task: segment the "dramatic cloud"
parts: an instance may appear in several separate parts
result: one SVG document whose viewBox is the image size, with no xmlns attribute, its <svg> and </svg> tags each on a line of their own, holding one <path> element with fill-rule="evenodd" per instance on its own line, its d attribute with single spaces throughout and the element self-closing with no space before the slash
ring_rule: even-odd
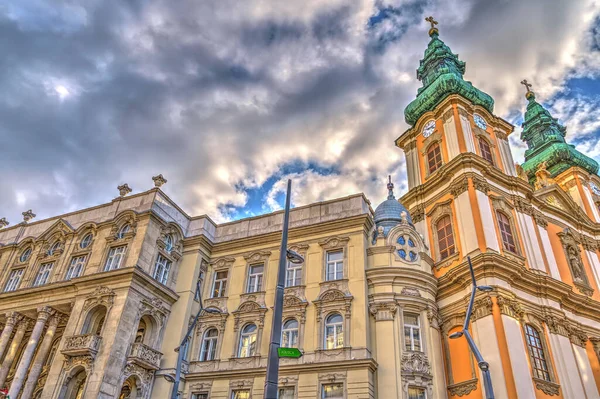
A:
<svg viewBox="0 0 600 399">
<path fill-rule="evenodd" d="M 600 156 L 598 138 L 599 84 L 572 88 L 572 81 L 596 82 L 599 65 L 598 3 L 592 0 L 572 2 L 540 0 L 364 1 L 323 0 L 285 1 L 91 1 L 80 3 L 36 0 L 0 6 L 0 139 L 2 176 L 0 210 L 13 224 L 20 221 L 20 212 L 32 208 L 39 219 L 108 201 L 117 195 L 116 185 L 126 182 L 137 192 L 152 187 L 151 176 L 161 172 L 169 181 L 164 190 L 190 214 L 207 213 L 218 221 L 278 209 L 287 177 L 294 178 L 294 205 L 363 192 L 376 204 L 386 196 L 385 181 L 389 173 L 395 177 L 397 196 L 406 191 L 404 156 L 392 143 L 406 128 L 402 111 L 420 87 L 414 72 L 428 42 L 426 16 L 436 15 L 442 38 L 467 64 L 466 78 L 495 98 L 497 114 L 518 124 L 526 103 L 519 83 L 524 77 L 531 81 L 538 96 L 569 128 L 569 139 L 593 156 Z M 511 140 L 518 161 L 523 151 L 517 131 Z"/>
</svg>

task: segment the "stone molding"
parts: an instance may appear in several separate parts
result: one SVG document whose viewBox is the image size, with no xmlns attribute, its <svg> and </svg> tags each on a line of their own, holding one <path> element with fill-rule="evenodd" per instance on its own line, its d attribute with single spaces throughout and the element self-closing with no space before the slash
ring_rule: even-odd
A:
<svg viewBox="0 0 600 399">
<path fill-rule="evenodd" d="M 586 342 L 588 341 L 588 337 L 586 333 L 582 330 L 578 328 L 574 327 L 571 327 L 569 337 L 572 344 L 585 348 L 586 346 Z"/>
<path fill-rule="evenodd" d="M 318 376 L 318 380 L 322 383 L 326 383 L 345 382 L 347 378 L 347 376 L 346 372 L 334 372 L 330 373 L 319 373 Z"/>
<path fill-rule="evenodd" d="M 517 211 L 526 214 L 530 216 L 534 216 L 534 207 L 525 199 L 519 196 L 515 195 L 512 196 L 512 197 L 514 205 Z"/>
<path fill-rule="evenodd" d="M 427 375 L 431 376 L 431 366 L 427 357 L 424 352 L 414 352 L 405 352 L 402 354 L 401 365 L 401 370 L 402 374 L 411 374 L 415 373 Z"/>
<path fill-rule="evenodd" d="M 132 343 L 130 351 L 128 358 L 128 362 L 139 365 L 141 367 L 147 370 L 158 370 L 160 367 L 160 362 L 163 354 L 142 343 Z"/>
<path fill-rule="evenodd" d="M 408 286 L 404 286 L 406 287 L 403 287 L 400 294 L 404 296 L 420 298 L 422 296 L 420 292 L 417 288 Z"/>
<path fill-rule="evenodd" d="M 234 390 L 241 389 L 252 389 L 253 384 L 255 380 L 248 378 L 250 379 L 234 379 L 230 380 L 229 385 L 230 389 Z"/>
<path fill-rule="evenodd" d="M 212 387 L 213 382 L 214 381 L 210 380 L 209 381 L 205 381 L 197 383 L 194 383 L 190 385 L 190 391 L 192 392 L 205 391 L 210 391 Z"/>
<path fill-rule="evenodd" d="M 234 326 L 233 330 L 237 333 L 242 325 L 247 322 L 255 322 L 260 330 L 264 327 L 265 312 L 266 313 L 268 309 L 259 305 L 258 303 L 252 301 L 248 301 L 241 304 L 240 305 L 237 310 L 233 311 L 232 313 L 234 317 Z"/>
<path fill-rule="evenodd" d="M 74 357 L 89 356 L 93 361 L 100 347 L 102 341 L 102 337 L 95 334 L 83 334 L 81 335 L 74 335 L 65 337 L 65 342 L 61 351 L 66 357 Z"/>
<path fill-rule="evenodd" d="M 522 319 L 524 315 L 524 311 L 518 301 L 512 298 L 507 297 L 499 294 L 496 298 L 497 303 L 500 309 L 501 314 L 503 314 L 518 320 Z"/>
<path fill-rule="evenodd" d="M 376 302 L 369 304 L 369 309 L 370 313 L 374 316 L 376 321 L 393 321 L 397 310 L 397 304 L 393 301 L 388 301 L 386 302 Z"/>
<path fill-rule="evenodd" d="M 490 185 L 486 179 L 482 177 L 477 175 L 473 175 L 472 178 L 474 188 L 479 191 L 487 195 L 490 189 Z"/>
<path fill-rule="evenodd" d="M 477 378 L 469 380 L 464 381 L 450 385 L 449 384 L 447 388 L 450 396 L 457 396 L 461 397 L 469 394 L 477 388 L 478 380 Z"/>
<path fill-rule="evenodd" d="M 282 375 L 284 376 L 279 376 L 278 381 L 278 386 L 295 386 L 298 384 L 299 376 L 297 375 Z"/>
<path fill-rule="evenodd" d="M 318 243 L 323 249 L 327 250 L 340 249 L 346 246 L 350 240 L 350 238 L 346 236 L 332 236 L 334 237 L 329 237 L 324 240 L 319 241 Z"/>
<path fill-rule="evenodd" d="M 164 305 L 163 301 L 156 297 L 151 298 L 143 298 L 138 306 L 138 319 L 146 315 L 150 315 L 159 323 L 158 330 L 161 330 L 165 323 L 169 312 Z"/>
<path fill-rule="evenodd" d="M 491 297 L 489 294 L 474 301 L 472 314 L 471 317 L 471 322 L 475 322 L 480 319 L 487 316 L 492 315 L 493 307 L 493 302 Z"/>
<path fill-rule="evenodd" d="M 418 223 L 424 220 L 425 216 L 425 208 L 423 204 L 419 204 L 409 211 L 412 220 L 414 224 Z"/>
<path fill-rule="evenodd" d="M 218 258 L 210 262 L 209 263 L 209 264 L 213 269 L 215 272 L 230 268 L 233 264 L 235 262 L 235 258 L 233 257 L 226 257 L 228 256 L 224 257 Z"/>
<path fill-rule="evenodd" d="M 546 216 L 541 212 L 537 210 L 535 210 L 533 215 L 534 219 L 538 226 L 542 227 L 543 228 L 547 228 L 548 224 L 548 220 Z"/>
<path fill-rule="evenodd" d="M 543 392 L 547 395 L 552 396 L 558 396 L 560 392 L 560 385 L 553 382 L 547 381 L 535 377 L 531 378 L 533 379 L 536 389 L 537 389 Z"/>
<path fill-rule="evenodd" d="M 265 269 L 267 268 L 267 264 L 270 254 L 271 256 L 271 251 L 262 251 L 258 250 L 260 251 L 254 251 L 244 254 L 243 257 L 249 264 L 259 263 L 264 262 L 265 264 Z"/>
<path fill-rule="evenodd" d="M 458 197 L 461 194 L 467 191 L 469 185 L 468 178 L 465 176 L 462 177 L 454 180 L 450 185 L 449 190 L 452 194 L 454 198 Z"/>
<path fill-rule="evenodd" d="M 115 292 L 111 289 L 105 286 L 98 286 L 92 293 L 88 294 L 84 302 L 82 310 L 86 311 L 97 305 L 104 305 L 107 309 L 107 314 L 114 302 Z"/>
</svg>

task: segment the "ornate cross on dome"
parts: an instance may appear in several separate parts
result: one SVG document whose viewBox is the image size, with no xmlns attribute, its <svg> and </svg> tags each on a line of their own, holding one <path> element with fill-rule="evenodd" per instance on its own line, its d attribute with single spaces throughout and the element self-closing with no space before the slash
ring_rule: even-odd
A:
<svg viewBox="0 0 600 399">
<path fill-rule="evenodd" d="M 428 17 L 424 19 L 431 24 L 431 28 L 435 28 L 435 25 L 439 24 L 437 23 L 439 22 L 435 21 L 433 17 L 431 16 Z"/>
<path fill-rule="evenodd" d="M 531 90 L 532 85 L 527 82 L 527 80 L 523 79 L 520 83 L 526 87 L 527 92 L 530 92 Z"/>
</svg>

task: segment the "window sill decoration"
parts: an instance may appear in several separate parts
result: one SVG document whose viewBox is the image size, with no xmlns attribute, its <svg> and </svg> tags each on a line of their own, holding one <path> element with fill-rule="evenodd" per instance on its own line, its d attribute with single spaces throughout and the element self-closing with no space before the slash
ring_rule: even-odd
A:
<svg viewBox="0 0 600 399">
<path fill-rule="evenodd" d="M 540 379 L 533 377 L 533 379 L 536 389 L 540 390 L 546 394 L 546 395 L 553 396 L 558 396 L 560 391 L 560 385 L 557 384 L 552 382 Z"/>
<path fill-rule="evenodd" d="M 477 378 L 465 381 L 450 385 L 448 387 L 449 396 L 457 396 L 461 397 L 469 394 L 477 388 L 478 381 Z"/>
</svg>

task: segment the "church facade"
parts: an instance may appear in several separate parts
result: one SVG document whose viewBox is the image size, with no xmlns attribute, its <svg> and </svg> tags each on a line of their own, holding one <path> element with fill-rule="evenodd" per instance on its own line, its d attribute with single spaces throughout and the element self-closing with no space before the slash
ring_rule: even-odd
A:
<svg viewBox="0 0 600 399">
<path fill-rule="evenodd" d="M 465 65 L 440 38 L 432 18 L 429 43 L 416 74 L 423 85 L 404 113 L 410 128 L 394 142 L 405 153 L 409 191 L 398 201 L 390 179 L 387 199 L 374 210 L 363 194 L 293 208 L 290 217 L 289 247 L 304 256 L 304 264 L 287 264 L 281 345 L 302 350 L 302 358 L 280 360 L 279 398 L 366 399 L 484 399 L 486 394 L 481 372 L 463 336 L 451 340 L 450 335 L 462 329 L 472 288 L 468 262 L 472 263 L 478 283 L 493 287 L 492 292 L 477 292 L 469 329 L 490 369 L 495 398 L 535 398 L 594 399 L 600 397 L 600 180 L 597 163 L 565 142 L 566 130 L 538 101 L 525 80 L 527 106 L 521 137 L 528 146 L 523 164 L 515 166 L 507 139 L 515 127 L 493 114 L 493 99 L 463 79 Z M 180 399 L 254 399 L 263 397 L 283 216 L 282 211 L 218 225 L 207 216 L 189 216 L 160 189 L 167 182 L 161 175 L 153 177 L 155 188 L 134 195 L 126 184 L 118 187 L 120 195 L 109 203 L 36 222 L 33 211 L 23 212 L 23 222 L 12 226 L 0 218 L 0 386 L 7 388 L 11 399 L 170 398 L 178 354 L 174 349 L 181 343 L 202 303 L 210 312 L 202 312 L 184 348 Z"/>
</svg>

